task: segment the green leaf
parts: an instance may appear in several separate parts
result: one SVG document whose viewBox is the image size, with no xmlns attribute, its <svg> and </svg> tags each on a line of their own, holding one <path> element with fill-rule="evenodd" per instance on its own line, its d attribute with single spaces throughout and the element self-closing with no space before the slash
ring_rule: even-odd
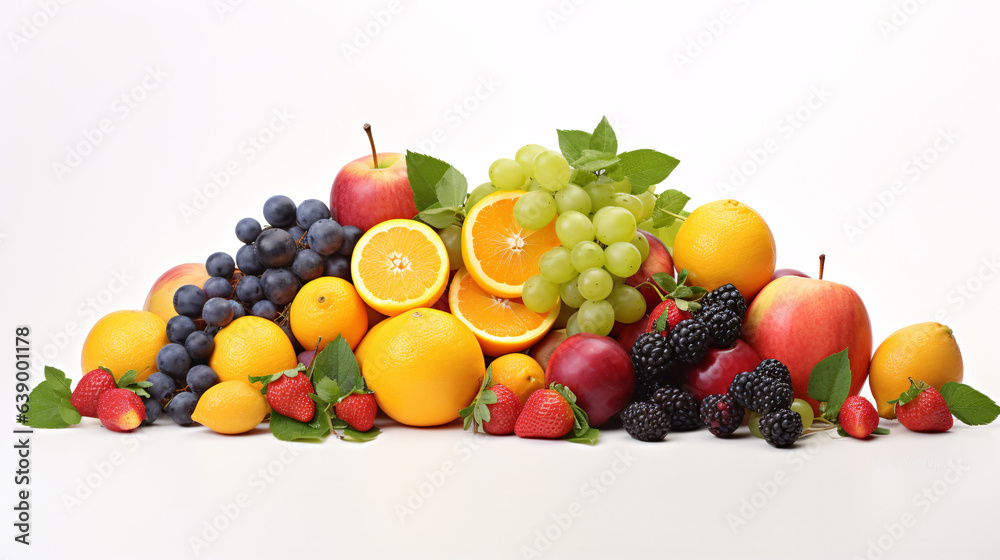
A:
<svg viewBox="0 0 1000 560">
<path fill-rule="evenodd" d="M 262 376 L 248 376 L 248 379 L 251 384 L 259 382 L 264 386 L 260 389 L 261 394 L 266 394 L 268 385 L 273 382 L 278 380 L 283 376 L 294 377 L 305 370 L 305 366 L 300 363 L 294 368 Z"/>
<path fill-rule="evenodd" d="M 841 427 L 838 424 L 837 429 L 837 433 L 842 437 L 851 437 L 849 433 Z"/>
<path fill-rule="evenodd" d="M 435 185 L 435 191 L 437 195 L 437 200 L 442 207 L 447 208 L 457 208 L 463 205 L 468 193 L 468 184 L 466 179 L 454 166 L 449 166 L 439 180 Z"/>
<path fill-rule="evenodd" d="M 29 408 L 25 414 L 27 419 L 24 424 L 31 427 L 43 429 L 54 429 L 63 428 L 79 423 L 82 418 L 70 401 L 72 393 L 70 389 L 71 382 L 60 369 L 45 365 L 44 371 L 45 379 L 34 388 L 29 395 L 28 404 Z"/>
<path fill-rule="evenodd" d="M 657 198 L 652 217 L 654 228 L 662 228 L 671 226 L 678 217 L 684 217 L 683 208 L 690 199 L 686 194 L 674 189 L 670 189 L 660 194 Z"/>
<path fill-rule="evenodd" d="M 890 433 L 890 429 L 889 428 L 881 427 L 877 427 L 872 433 L 872 434 L 879 435 L 886 435 Z"/>
<path fill-rule="evenodd" d="M 613 155 L 617 153 L 618 147 L 616 136 L 607 118 L 602 116 L 602 119 L 595 129 L 591 137 L 589 144 L 590 149 L 609 153 Z"/>
<path fill-rule="evenodd" d="M 573 167 L 582 171 L 591 172 L 595 172 L 604 169 L 617 163 L 619 159 L 612 153 L 586 149 L 579 158 L 570 163 Z"/>
<path fill-rule="evenodd" d="M 620 153 L 618 157 L 624 173 L 630 180 L 633 194 L 641 194 L 651 186 L 661 182 L 679 165 L 679 160 L 668 155 L 649 149 L 642 149 Z"/>
<path fill-rule="evenodd" d="M 418 212 L 423 211 L 435 203 L 439 202 L 437 187 L 439 182 L 451 166 L 447 163 L 427 155 L 407 151 L 406 158 L 407 175 L 413 193 L 415 205 Z"/>
<path fill-rule="evenodd" d="M 137 376 L 138 372 L 134 370 L 129 370 L 121 376 L 117 381 L 116 384 L 118 388 L 127 388 L 134 383 Z"/>
<path fill-rule="evenodd" d="M 327 377 L 320 377 L 314 384 L 315 394 L 327 404 L 339 402 L 343 395 L 337 383 L 334 379 Z"/>
<path fill-rule="evenodd" d="M 654 273 L 651 277 L 654 282 L 664 291 L 669 294 L 673 292 L 677 287 L 677 283 L 671 274 L 660 272 L 658 273 Z"/>
<path fill-rule="evenodd" d="M 827 406 L 821 416 L 836 423 L 840 408 L 850 392 L 851 377 L 850 364 L 847 348 L 822 360 L 814 367 L 810 375 L 807 392 L 808 396 L 818 401 L 826 402 Z"/>
<path fill-rule="evenodd" d="M 566 160 L 570 162 L 574 161 L 580 157 L 583 150 L 589 149 L 591 140 L 591 135 L 586 132 L 578 130 L 557 130 L 559 145 L 561 151 Z"/>
<path fill-rule="evenodd" d="M 941 388 L 940 393 L 944 398 L 952 414 L 962 422 L 968 425 L 983 425 L 991 423 L 1000 415 L 1000 407 L 994 401 L 984 394 L 967 385 L 956 382 L 947 382 Z"/>
<path fill-rule="evenodd" d="M 488 422 L 490 419 L 490 412 L 486 405 L 497 403 L 497 397 L 494 391 L 487 389 L 490 386 L 492 377 L 492 364 L 487 370 L 478 392 L 469 405 L 458 412 L 463 419 L 463 430 L 468 429 L 474 421 L 475 425 L 473 432 L 477 430 L 483 433 L 483 422 Z"/>
<path fill-rule="evenodd" d="M 569 403 L 574 415 L 574 424 L 573 428 L 566 437 L 571 438 L 580 438 L 585 436 L 590 429 L 588 416 L 586 412 L 576 404 L 577 398 L 570 388 L 560 384 L 552 383 L 549 387 L 558 392 Z"/>
<path fill-rule="evenodd" d="M 894 404 L 905 405 L 916 397 L 928 387 L 921 381 L 914 381 L 911 377 L 910 382 L 910 386 L 896 399 L 888 401 L 888 404 Z"/>
<path fill-rule="evenodd" d="M 619 163 L 610 166 L 605 169 L 604 175 L 610 179 L 614 181 L 623 181 L 626 177 Z"/>
<path fill-rule="evenodd" d="M 578 436 L 570 436 L 565 439 L 570 442 L 591 445 L 596 445 L 598 441 L 599 431 L 597 428 L 590 428 Z"/>
<path fill-rule="evenodd" d="M 339 439 L 351 442 L 368 442 L 374 440 L 381 432 L 378 427 L 373 427 L 369 430 L 365 432 L 362 432 L 350 427 L 342 428 L 342 434 Z"/>
<path fill-rule="evenodd" d="M 441 207 L 436 205 L 432 207 L 424 210 L 418 213 L 415 218 L 436 229 L 443 229 L 456 223 L 456 219 L 460 211 L 459 207 Z"/>
<path fill-rule="evenodd" d="M 662 332 L 666 330 L 668 326 L 668 313 L 662 313 L 657 319 L 656 324 L 656 328 L 657 332 Z"/>
<path fill-rule="evenodd" d="M 271 412 L 269 425 L 271 433 L 278 439 L 284 441 L 294 441 L 305 440 L 320 441 L 332 431 L 330 416 L 324 408 L 317 408 L 314 418 L 308 423 L 301 422 L 273 411 Z"/>
<path fill-rule="evenodd" d="M 367 392 L 367 388 L 362 377 L 355 357 L 344 337 L 338 335 L 336 339 L 329 344 L 314 357 L 313 374 L 313 384 L 319 396 L 331 404 L 335 404 L 353 393 L 362 393 Z M 324 379 L 334 382 L 336 389 L 329 382 Z M 339 396 L 335 395 L 339 390 Z"/>
</svg>

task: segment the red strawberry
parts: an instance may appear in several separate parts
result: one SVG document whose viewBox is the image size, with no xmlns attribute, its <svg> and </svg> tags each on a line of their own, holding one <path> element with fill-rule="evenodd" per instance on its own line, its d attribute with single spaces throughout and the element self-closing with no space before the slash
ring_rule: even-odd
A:
<svg viewBox="0 0 1000 560">
<path fill-rule="evenodd" d="M 271 408 L 280 414 L 302 422 L 310 422 L 315 415 L 315 402 L 308 396 L 315 391 L 306 374 L 300 373 L 292 377 L 284 374 L 276 380 L 267 384 L 266 399 Z"/>
<path fill-rule="evenodd" d="M 130 390 L 114 388 L 104 391 L 100 396 L 96 415 L 107 429 L 118 432 L 127 432 L 139 427 L 142 422 L 146 418 L 145 407 L 140 397 Z"/>
<path fill-rule="evenodd" d="M 337 418 L 341 419 L 348 423 L 351 427 L 359 431 L 365 432 L 372 429 L 378 409 L 373 393 L 353 393 L 335 405 L 335 413 Z"/>
<path fill-rule="evenodd" d="M 680 310 L 673 299 L 667 299 L 655 307 L 653 311 L 651 312 L 647 323 L 646 332 L 652 332 L 656 331 L 656 324 L 661 315 L 667 313 L 667 327 L 660 333 L 665 336 L 681 321 L 693 317 L 690 312 Z"/>
<path fill-rule="evenodd" d="M 553 389 L 543 389 L 536 391 L 530 395 L 517 419 L 514 430 L 516 435 L 523 438 L 543 438 L 554 439 L 563 437 L 572 430 L 575 421 L 573 411 L 569 402 L 557 391 Z"/>
<path fill-rule="evenodd" d="M 946 432 L 953 426 L 953 417 L 943 396 L 934 388 L 920 381 L 914 382 L 911 378 L 911 387 L 895 401 L 895 410 L 897 418 L 904 427 L 917 432 Z"/>
<path fill-rule="evenodd" d="M 101 368 L 89 372 L 82 377 L 73 391 L 70 400 L 71 404 L 83 416 L 97 418 L 98 412 L 99 398 L 105 391 L 117 388 L 114 376 Z"/>
<path fill-rule="evenodd" d="M 839 410 L 838 421 L 841 428 L 853 437 L 860 439 L 868 438 L 879 425 L 879 417 L 873 404 L 865 398 L 855 395 L 847 398 Z"/>
<path fill-rule="evenodd" d="M 495 394 L 497 399 L 495 403 L 487 405 L 490 415 L 490 420 L 483 422 L 483 428 L 487 433 L 495 435 L 505 435 L 513 432 L 523 406 L 519 398 L 509 389 L 505 385 L 495 384 L 488 388 Z"/>
</svg>

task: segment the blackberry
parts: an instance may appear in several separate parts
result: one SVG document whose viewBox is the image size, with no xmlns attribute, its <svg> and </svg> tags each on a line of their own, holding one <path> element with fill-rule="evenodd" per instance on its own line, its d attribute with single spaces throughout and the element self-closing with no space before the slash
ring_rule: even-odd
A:
<svg viewBox="0 0 1000 560">
<path fill-rule="evenodd" d="M 704 358 L 708 347 L 708 329 L 697 319 L 693 318 L 680 321 L 671 331 L 669 337 L 670 348 L 676 360 L 688 364 L 696 364 Z"/>
<path fill-rule="evenodd" d="M 720 302 L 701 309 L 697 317 L 706 326 L 709 336 L 709 341 L 712 346 L 719 348 L 727 348 L 736 342 L 741 333 L 742 318 Z"/>
<path fill-rule="evenodd" d="M 788 368 L 781 362 L 775 359 L 766 359 L 757 366 L 756 371 L 760 372 L 765 376 L 784 381 L 789 384 L 791 384 L 791 377 Z"/>
<path fill-rule="evenodd" d="M 751 401 L 752 387 L 755 377 L 753 372 L 742 372 L 735 376 L 728 390 L 728 395 L 733 399 L 735 403 L 744 408 L 750 408 Z"/>
<path fill-rule="evenodd" d="M 667 413 L 658 405 L 648 402 L 638 402 L 629 405 L 620 415 L 626 432 L 632 437 L 641 441 L 659 441 L 664 439 L 671 427 L 671 420 Z"/>
<path fill-rule="evenodd" d="M 789 410 L 777 410 L 761 416 L 759 423 L 760 430 L 766 442 L 777 448 L 785 448 L 791 446 L 802 434 L 802 421 L 799 413 Z"/>
<path fill-rule="evenodd" d="M 699 405 L 696 399 L 689 393 L 683 389 L 672 387 L 663 387 L 656 390 L 650 401 L 662 407 L 670 418 L 671 428 L 676 431 L 690 431 L 699 429 L 702 425 L 699 414 Z"/>
<path fill-rule="evenodd" d="M 702 306 L 707 307 L 717 303 L 721 303 L 739 316 L 741 320 L 744 319 L 747 311 L 747 302 L 739 291 L 731 284 L 727 284 L 709 292 L 704 296 L 700 302 Z"/>
<path fill-rule="evenodd" d="M 655 332 L 641 334 L 633 346 L 631 355 L 635 371 L 636 385 L 633 401 L 640 402 L 649 400 L 658 387 L 666 386 L 672 352 L 667 338 Z"/>
<path fill-rule="evenodd" d="M 702 423 L 706 425 L 711 433 L 718 437 L 726 437 L 732 434 L 741 424 L 745 413 L 744 408 L 735 403 L 729 395 L 714 394 L 708 396 L 702 401 L 700 409 L 700 416 Z"/>
<path fill-rule="evenodd" d="M 761 414 L 767 414 L 779 410 L 789 409 L 794 399 L 794 393 L 791 385 L 783 381 L 763 376 L 758 373 L 752 377 L 751 386 L 750 409 Z"/>
</svg>

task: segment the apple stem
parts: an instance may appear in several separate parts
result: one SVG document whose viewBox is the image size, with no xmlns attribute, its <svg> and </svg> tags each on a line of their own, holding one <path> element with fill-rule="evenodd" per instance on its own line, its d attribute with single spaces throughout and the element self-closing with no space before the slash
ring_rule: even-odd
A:
<svg viewBox="0 0 1000 560">
<path fill-rule="evenodd" d="M 374 168 L 378 169 L 378 163 L 377 154 L 374 142 L 370 124 L 365 123 L 363 128 L 367 135 L 371 146 L 373 157 Z"/>
<path fill-rule="evenodd" d="M 818 277 L 821 281 L 823 278 L 824 271 L 825 265 L 825 254 L 821 254 L 819 257 L 820 262 L 819 277 Z"/>
</svg>

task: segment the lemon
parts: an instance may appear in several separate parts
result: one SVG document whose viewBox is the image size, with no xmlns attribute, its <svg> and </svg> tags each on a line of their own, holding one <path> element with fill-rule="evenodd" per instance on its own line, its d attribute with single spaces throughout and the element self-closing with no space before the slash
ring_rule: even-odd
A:
<svg viewBox="0 0 1000 560">
<path fill-rule="evenodd" d="M 247 381 L 233 380 L 219 383 L 207 390 L 200 398 L 191 419 L 219 433 L 226 434 L 239 434 L 249 431 L 261 423 L 270 410 L 264 396 Z"/>
</svg>

